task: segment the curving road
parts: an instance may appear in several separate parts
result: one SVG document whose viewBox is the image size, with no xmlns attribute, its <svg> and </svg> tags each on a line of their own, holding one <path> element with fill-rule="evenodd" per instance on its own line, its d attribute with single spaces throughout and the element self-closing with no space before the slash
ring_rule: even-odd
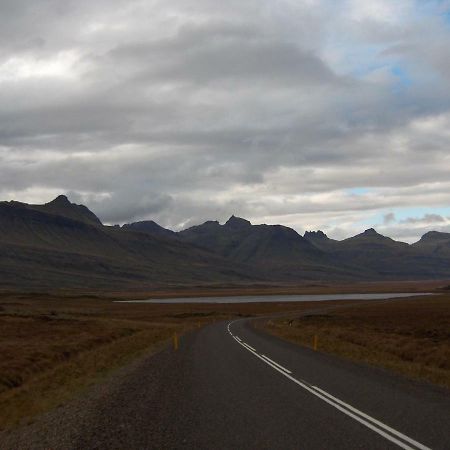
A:
<svg viewBox="0 0 450 450">
<path fill-rule="evenodd" d="M 178 351 L 169 348 L 148 359 L 91 407 L 75 431 L 73 424 L 66 434 L 67 423 L 61 423 L 55 436 L 66 435 L 63 441 L 35 434 L 35 448 L 124 449 L 164 448 L 177 449 L 291 449 L 450 449 L 450 396 L 448 391 L 422 383 L 413 382 L 377 369 L 358 365 L 285 342 L 254 329 L 246 319 L 232 322 L 216 323 L 183 337 Z"/>
</svg>

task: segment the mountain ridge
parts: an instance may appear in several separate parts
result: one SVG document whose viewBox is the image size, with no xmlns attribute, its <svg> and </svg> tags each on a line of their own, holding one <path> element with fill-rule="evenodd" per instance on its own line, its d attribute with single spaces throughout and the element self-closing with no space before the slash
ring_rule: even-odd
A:
<svg viewBox="0 0 450 450">
<path fill-rule="evenodd" d="M 178 232 L 169 230 L 150 220 L 131 223 L 115 227 L 103 225 L 96 215 L 85 206 L 72 203 L 64 196 L 59 196 L 52 201 L 42 205 L 30 205 L 18 202 L 0 202 L 0 287 L 41 288 L 46 287 L 108 289 L 148 288 L 152 286 L 197 285 L 232 283 L 296 283 L 313 280 L 395 280 L 450 278 L 450 234 L 432 232 L 413 245 L 393 240 L 370 229 L 341 241 L 331 239 L 322 231 L 307 232 L 302 236 L 291 228 L 281 225 L 253 225 L 250 221 L 233 215 L 222 225 L 217 221 L 208 221 Z"/>
</svg>

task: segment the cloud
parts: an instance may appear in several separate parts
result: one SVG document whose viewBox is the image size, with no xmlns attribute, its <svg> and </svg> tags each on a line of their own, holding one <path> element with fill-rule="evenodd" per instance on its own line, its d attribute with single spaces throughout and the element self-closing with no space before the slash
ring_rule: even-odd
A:
<svg viewBox="0 0 450 450">
<path fill-rule="evenodd" d="M 393 223 L 396 221 L 395 214 L 391 212 L 386 214 L 383 217 L 383 223 L 384 225 L 388 225 Z"/>
<path fill-rule="evenodd" d="M 426 214 L 422 217 L 410 217 L 402 220 L 401 223 L 408 224 L 426 224 L 445 223 L 447 220 L 443 217 L 437 214 Z"/>
<path fill-rule="evenodd" d="M 426 8 L 411 0 L 360 2 L 246 0 L 219 4 L 211 0 L 129 1 L 106 2 L 66 1 L 63 7 L 52 1 L 6 0 L 0 5 L 0 197 L 36 202 L 47 201 L 57 193 L 69 193 L 74 200 L 86 203 L 108 224 L 150 218 L 176 229 L 208 219 L 226 220 L 232 213 L 268 223 L 282 222 L 300 230 L 319 227 L 337 237 L 353 234 L 385 214 L 384 227 L 391 227 L 397 236 L 410 239 L 419 222 L 395 221 L 396 209 L 415 206 L 441 207 L 450 204 L 448 180 L 450 124 L 450 28 L 442 15 L 442 6 L 429 1 Z M 356 196 L 348 193 L 355 188 L 368 188 Z"/>
</svg>

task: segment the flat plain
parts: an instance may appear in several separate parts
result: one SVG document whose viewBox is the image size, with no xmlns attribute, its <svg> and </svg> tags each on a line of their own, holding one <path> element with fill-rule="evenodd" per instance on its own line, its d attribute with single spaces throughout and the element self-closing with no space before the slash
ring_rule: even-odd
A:
<svg viewBox="0 0 450 450">
<path fill-rule="evenodd" d="M 393 300 L 377 302 L 366 302 L 338 308 L 315 314 L 304 314 L 296 317 L 282 318 L 265 322 L 264 329 L 286 340 L 305 346 L 313 347 L 316 339 L 317 350 L 355 361 L 382 367 L 410 377 L 427 381 L 450 388 L 450 293 L 403 300 Z"/>
<path fill-rule="evenodd" d="M 424 283 L 371 283 L 335 286 L 322 285 L 290 286 L 202 288 L 159 290 L 152 292 L 116 293 L 102 296 L 94 293 L 22 293 L 4 292 L 0 294 L 0 409 L 0 429 L 6 429 L 31 421 L 33 417 L 65 403 L 84 391 L 89 386 L 100 383 L 115 370 L 133 361 L 157 352 L 165 346 L 171 345 L 175 332 L 182 340 L 185 333 L 209 323 L 238 317 L 281 316 L 266 323 L 268 331 L 302 345 L 310 345 L 313 334 L 319 334 L 319 350 L 338 354 L 346 358 L 386 367 L 410 376 L 422 378 L 441 385 L 450 386 L 449 350 L 450 294 L 413 300 L 399 300 L 387 303 L 358 301 L 283 303 L 221 304 L 162 304 L 116 303 L 115 300 L 138 298 L 188 296 L 254 295 L 356 292 L 407 292 L 430 291 L 443 286 L 442 282 Z M 354 304 L 353 308 L 339 309 L 319 315 L 311 313 L 318 309 L 343 307 Z"/>
</svg>

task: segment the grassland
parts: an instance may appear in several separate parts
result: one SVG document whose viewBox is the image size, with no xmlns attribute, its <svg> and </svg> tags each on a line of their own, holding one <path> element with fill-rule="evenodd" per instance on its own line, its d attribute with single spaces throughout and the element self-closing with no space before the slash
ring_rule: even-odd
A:
<svg viewBox="0 0 450 450">
<path fill-rule="evenodd" d="M 441 298 L 421 299 L 382 304 L 369 303 L 365 306 L 348 307 L 321 315 L 300 315 L 317 308 L 334 307 L 336 302 L 223 304 L 170 304 L 114 303 L 118 299 L 153 297 L 314 293 L 428 291 L 440 286 L 436 283 L 423 285 L 418 283 L 376 284 L 367 283 L 341 286 L 315 285 L 275 287 L 270 286 L 174 289 L 156 290 L 150 293 L 115 293 L 104 297 L 92 294 L 57 293 L 49 294 L 0 292 L 0 429 L 5 429 L 26 421 L 71 399 L 90 385 L 100 382 L 114 370 L 140 357 L 157 351 L 169 343 L 174 333 L 180 335 L 210 322 L 234 317 L 278 314 L 295 318 L 274 320 L 266 324 L 269 331 L 303 345 L 309 345 L 314 334 L 319 334 L 319 349 L 353 359 L 379 365 L 448 386 L 450 370 L 449 364 L 450 296 L 449 292 Z M 340 302 L 341 307 L 355 302 Z"/>
<path fill-rule="evenodd" d="M 280 304 L 222 305 L 212 304 L 172 305 L 117 303 L 113 302 L 116 298 L 87 295 L 26 294 L 0 293 L 0 429 L 4 429 L 32 419 L 35 415 L 51 409 L 69 400 L 91 384 L 99 382 L 113 370 L 126 364 L 142 355 L 151 354 L 169 343 L 175 332 L 179 335 L 213 321 L 239 316 L 247 316 L 307 308 L 309 304 Z"/>
<path fill-rule="evenodd" d="M 450 388 L 450 294 L 428 297 L 419 297 L 415 299 L 384 302 L 371 302 L 343 307 L 316 314 L 304 314 L 300 316 L 267 321 L 263 326 L 268 331 L 282 338 L 304 346 L 312 347 L 316 334 L 319 351 L 333 354 L 356 361 L 385 368 L 412 378 L 424 380 Z"/>
<path fill-rule="evenodd" d="M 18 295 L 4 294 L 0 302 L 0 429 L 12 426 L 24 419 L 52 408 L 73 397 L 79 391 L 87 386 L 100 380 L 113 369 L 123 365 L 145 353 L 156 351 L 176 333 L 180 335 L 209 321 L 225 317 L 219 313 L 205 311 L 194 312 L 180 311 L 175 308 L 149 308 L 144 305 L 127 305 L 114 303 L 109 300 L 90 297 L 65 298 L 42 295 Z"/>
</svg>

